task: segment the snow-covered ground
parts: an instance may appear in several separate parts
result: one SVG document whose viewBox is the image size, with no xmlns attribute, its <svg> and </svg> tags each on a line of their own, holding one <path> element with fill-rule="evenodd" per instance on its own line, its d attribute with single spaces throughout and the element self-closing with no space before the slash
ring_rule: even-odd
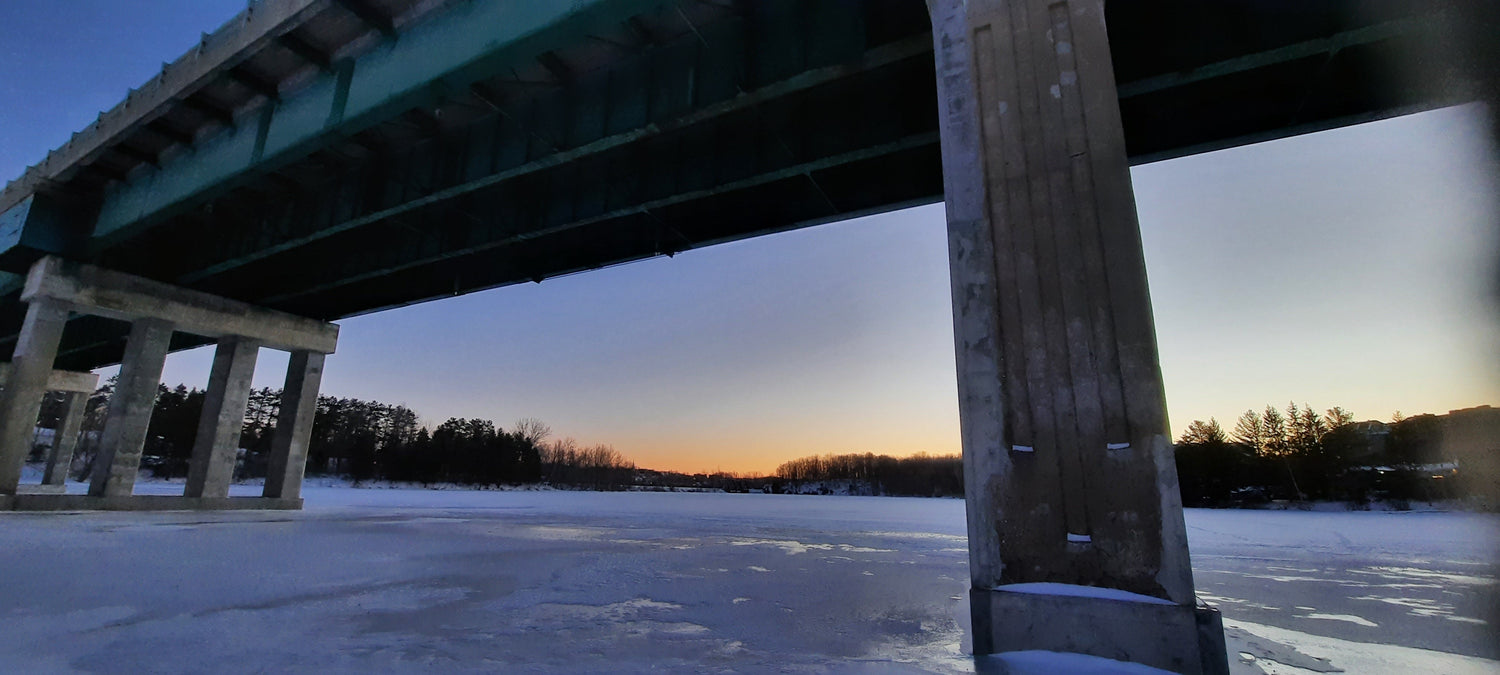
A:
<svg viewBox="0 0 1500 675">
<path fill-rule="evenodd" d="M 0 514 L 0 672 L 353 672 L 357 671 L 612 672 L 970 672 L 963 503 L 959 500 L 716 494 L 372 490 L 310 485 L 301 512 Z M 1224 610 L 1233 653 L 1256 658 L 1240 672 L 1500 672 L 1493 637 L 1495 517 L 1456 513 L 1326 513 L 1192 510 L 1187 516 L 1198 586 Z M 169 492 L 181 486 L 145 482 L 140 492 Z"/>
<path fill-rule="evenodd" d="M 1500 651 L 1496 624 L 1500 593 L 1495 565 L 1500 519 L 1493 515 L 1456 512 L 1321 512 L 1188 509 L 1186 517 L 1198 596 L 1222 609 L 1230 638 L 1300 647 L 1305 653 L 1324 657 L 1347 672 L 1500 673 Z M 1267 672 L 1306 672 L 1270 666 Z M 1280 662 L 1299 661 L 1289 655 Z"/>
</svg>

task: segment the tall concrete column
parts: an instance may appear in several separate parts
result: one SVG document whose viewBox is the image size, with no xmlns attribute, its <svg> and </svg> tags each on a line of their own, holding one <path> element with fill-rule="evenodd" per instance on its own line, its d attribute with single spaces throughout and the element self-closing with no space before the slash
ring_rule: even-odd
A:
<svg viewBox="0 0 1500 675">
<path fill-rule="evenodd" d="M 133 322 L 115 388 L 109 402 L 108 414 L 92 472 L 89 496 L 120 497 L 132 494 L 167 352 L 174 325 L 164 319 L 142 318 Z"/>
<path fill-rule="evenodd" d="M 16 494 L 25 460 L 31 449 L 42 398 L 46 391 L 60 340 L 69 312 L 65 305 L 46 299 L 37 299 L 30 302 L 12 357 L 11 372 L 0 394 L 0 494 Z"/>
<path fill-rule="evenodd" d="M 976 654 L 1035 649 L 1087 653 L 1187 673 L 1223 671 L 1222 633 L 1214 655 L 1212 614 L 1197 612 L 1158 361 L 1149 294 L 1101 0 L 929 0 L 934 30 L 970 544 L 971 596 Z M 1200 649 L 1199 622 L 1208 638 Z"/>
<path fill-rule="evenodd" d="M 189 473 L 184 495 L 188 497 L 226 498 L 232 480 L 253 375 L 260 345 L 258 341 L 235 336 L 220 338 L 217 346 L 190 462 Z"/>
<path fill-rule="evenodd" d="M 68 476 L 85 411 L 90 393 L 69 391 L 63 393 L 63 401 L 64 411 L 54 437 L 52 450 L 49 454 L 43 480 L 43 485 L 64 486 Z"/>
<path fill-rule="evenodd" d="M 291 353 L 273 440 L 272 451 L 263 496 L 271 498 L 299 499 L 326 353 L 299 350 Z"/>
</svg>

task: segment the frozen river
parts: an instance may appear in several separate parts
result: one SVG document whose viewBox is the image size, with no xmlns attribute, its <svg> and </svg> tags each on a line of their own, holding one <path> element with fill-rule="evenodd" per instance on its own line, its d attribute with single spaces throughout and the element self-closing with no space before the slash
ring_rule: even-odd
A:
<svg viewBox="0 0 1500 675">
<path fill-rule="evenodd" d="M 0 514 L 0 672 L 355 672 L 384 671 L 579 672 L 969 672 L 963 503 L 959 500 L 704 494 L 426 491 L 309 487 L 302 512 Z M 1308 672 L 1284 664 L 1358 672 L 1500 672 L 1492 622 L 1499 590 L 1493 568 L 1496 518 L 1467 514 L 1194 511 L 1187 516 L 1199 593 L 1223 609 L 1234 649 L 1260 657 L 1246 672 Z"/>
</svg>

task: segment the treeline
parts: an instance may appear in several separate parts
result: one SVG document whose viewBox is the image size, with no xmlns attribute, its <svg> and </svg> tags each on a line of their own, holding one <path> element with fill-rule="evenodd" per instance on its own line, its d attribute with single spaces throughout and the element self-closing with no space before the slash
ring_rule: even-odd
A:
<svg viewBox="0 0 1500 675">
<path fill-rule="evenodd" d="M 486 419 L 451 418 L 431 429 L 421 424 L 418 414 L 405 406 L 350 398 L 319 396 L 305 470 L 310 475 L 341 475 L 358 482 L 374 480 L 491 486 L 541 482 L 598 489 L 622 489 L 631 485 L 635 466 L 609 446 L 580 447 L 571 438 L 547 442 L 552 430 L 540 420 L 526 418 L 505 429 Z M 161 478 L 186 476 L 206 393 L 201 390 L 161 385 L 158 392 L 143 451 L 142 468 Z M 281 398 L 280 389 L 263 388 L 251 391 L 240 440 L 241 455 L 236 467 L 236 479 L 265 477 Z M 87 479 L 107 412 L 108 396 L 115 384 L 111 379 L 89 398 L 73 467 L 74 479 Z M 51 396 L 44 401 L 38 426 L 55 430 L 62 414 L 61 396 Z M 41 444 L 33 458 L 40 458 Z"/>
<path fill-rule="evenodd" d="M 1310 406 L 1290 404 L 1283 411 L 1271 405 L 1260 411 L 1249 410 L 1239 417 L 1233 429 L 1226 432 L 1215 419 L 1193 421 L 1175 445 L 1176 463 L 1185 506 L 1238 506 L 1273 500 L 1341 500 L 1363 505 L 1374 500 L 1398 502 L 1460 498 L 1478 494 L 1478 465 L 1459 448 L 1444 442 L 1445 419 L 1437 416 L 1397 417 L 1389 423 L 1374 421 L 1355 422 L 1349 411 L 1337 406 L 1320 414 Z M 1459 471 L 1466 463 L 1470 471 Z"/>
<path fill-rule="evenodd" d="M 604 444 L 581 448 L 572 438 L 558 440 L 541 447 L 541 467 L 543 479 L 550 484 L 576 486 L 599 490 L 614 490 L 623 489 L 634 484 L 637 470 L 636 465 L 611 447 Z"/>
<path fill-rule="evenodd" d="M 486 419 L 451 418 L 433 428 L 422 424 L 418 414 L 407 407 L 357 399 L 320 396 L 305 468 L 309 475 L 344 475 L 358 482 L 375 480 L 491 486 L 536 483 L 604 490 L 656 488 L 920 496 L 963 496 L 963 473 L 961 456 L 920 454 L 904 458 L 869 453 L 811 456 L 782 463 L 773 476 L 745 476 L 723 473 L 693 475 L 642 470 L 608 445 L 583 447 L 571 439 L 550 440 L 552 429 L 537 419 L 521 419 L 507 430 Z M 1192 422 L 1175 445 L 1177 469 L 1185 506 L 1238 506 L 1276 500 L 1404 501 L 1476 498 L 1480 506 L 1500 507 L 1500 409 L 1483 406 L 1444 415 L 1397 416 L 1389 422 L 1357 421 L 1340 406 L 1322 412 L 1294 404 L 1246 411 L 1227 432 L 1216 419 Z M 185 477 L 205 396 L 203 390 L 159 386 L 141 466 L 159 477 Z M 281 398 L 281 390 L 265 388 L 251 391 L 242 430 L 236 480 L 265 476 Z M 91 470 L 114 381 L 110 380 L 89 397 L 72 469 L 75 479 L 86 479 Z M 55 430 L 63 413 L 61 395 L 51 394 L 43 402 L 38 427 Z M 40 459 L 45 444 L 40 436 L 34 459 Z"/>
<path fill-rule="evenodd" d="M 963 476 L 962 461 L 959 455 L 929 455 L 922 453 L 903 458 L 865 453 L 854 454 L 811 456 L 792 460 L 779 466 L 775 477 L 781 481 L 804 484 L 848 481 L 855 486 L 867 488 L 868 494 L 900 496 L 963 496 Z M 796 486 L 777 486 L 775 491 L 796 491 Z"/>
</svg>

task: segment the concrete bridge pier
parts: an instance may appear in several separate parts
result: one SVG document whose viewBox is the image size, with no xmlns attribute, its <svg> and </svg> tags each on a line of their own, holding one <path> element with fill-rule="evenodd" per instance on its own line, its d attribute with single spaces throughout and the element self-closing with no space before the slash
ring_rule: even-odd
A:
<svg viewBox="0 0 1500 675">
<path fill-rule="evenodd" d="M 1218 614 L 1196 604 L 1157 354 L 1151 307 L 1101 0 L 928 0 L 933 20 L 970 541 L 971 601 L 976 656 L 1024 649 L 1082 653 L 1187 673 L 1228 672 Z"/>
<path fill-rule="evenodd" d="M 54 370 L 49 380 L 48 390 L 63 393 L 63 412 L 54 433 L 53 443 L 47 459 L 42 485 L 47 491 L 62 492 L 67 479 L 87 405 L 90 396 L 98 387 L 98 375 L 88 372 L 74 372 Z"/>
<path fill-rule="evenodd" d="M 227 498 L 229 485 L 232 481 L 247 404 L 259 348 L 259 342 L 236 336 L 222 337 L 217 346 L 190 462 L 189 473 L 184 496 Z"/>
<path fill-rule="evenodd" d="M 24 489 L 33 492 L 62 492 L 69 470 L 89 395 L 97 389 L 98 376 L 92 373 L 50 370 L 43 385 L 26 386 L 12 378 L 13 366 L 9 363 L 0 363 L 0 409 L 11 410 L 23 415 L 30 409 L 32 425 L 14 447 L 21 453 L 21 463 L 30 452 L 35 426 L 35 419 L 40 407 L 42 395 L 50 391 L 63 393 L 63 411 L 48 456 L 43 480 L 40 485 L 19 486 L 19 469 L 8 472 L 7 480 L 13 478 L 16 482 L 0 486 L 0 494 L 13 494 Z M 13 390 L 8 400 L 4 390 Z"/>
<path fill-rule="evenodd" d="M 299 350 L 291 353 L 276 427 L 272 441 L 272 452 L 263 494 L 267 499 L 289 499 L 300 500 L 300 492 L 316 408 L 322 373 L 326 354 L 307 350 Z"/>
<path fill-rule="evenodd" d="M 173 331 L 171 322 L 158 318 L 141 318 L 133 321 L 115 388 L 109 401 L 107 415 L 92 473 L 88 495 L 96 497 L 125 497 L 132 494 L 165 361 Z"/>
<path fill-rule="evenodd" d="M 324 357 L 335 350 L 338 326 L 121 273 L 47 257 L 32 266 L 21 299 L 30 304 L 5 388 L 0 391 L 0 498 L 0 508 L 39 509 L 300 508 L 300 484 Z M 132 323 L 87 495 L 17 494 L 17 484 L 39 408 L 69 314 L 93 314 Z M 176 330 L 218 339 L 218 344 L 183 497 L 137 496 L 133 492 L 164 361 Z M 292 352 L 272 461 L 273 471 L 262 498 L 227 498 L 254 367 L 261 345 Z M 76 432 L 82 405 L 70 405 L 69 426 Z"/>
<path fill-rule="evenodd" d="M 16 495 L 19 487 L 22 468 L 30 451 L 37 419 L 56 355 L 58 344 L 69 313 L 66 307 L 56 302 L 40 301 L 29 306 L 15 347 L 4 387 L 0 391 L 0 495 Z"/>
<path fill-rule="evenodd" d="M 42 485 L 64 488 L 72 461 L 91 389 L 87 392 L 75 391 L 64 392 L 63 399 L 64 412 L 55 433 L 51 450 L 48 455 Z"/>
</svg>

